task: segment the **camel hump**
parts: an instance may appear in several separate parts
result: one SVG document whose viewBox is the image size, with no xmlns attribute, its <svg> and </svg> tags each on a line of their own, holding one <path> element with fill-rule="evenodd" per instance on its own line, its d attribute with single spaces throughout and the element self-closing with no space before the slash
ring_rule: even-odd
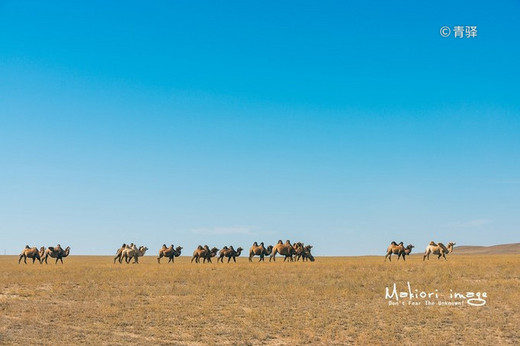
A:
<svg viewBox="0 0 520 346">
<path fill-rule="evenodd" d="M 258 243 L 255 241 L 253 244 L 253 246 L 258 246 Z"/>
<path fill-rule="evenodd" d="M 392 240 L 391 245 L 397 245 L 397 244 L 394 240 L 393 242 Z"/>
<path fill-rule="evenodd" d="M 51 246 L 47 248 L 49 249 L 49 250 L 53 252 L 55 251 L 55 248 Z"/>
</svg>

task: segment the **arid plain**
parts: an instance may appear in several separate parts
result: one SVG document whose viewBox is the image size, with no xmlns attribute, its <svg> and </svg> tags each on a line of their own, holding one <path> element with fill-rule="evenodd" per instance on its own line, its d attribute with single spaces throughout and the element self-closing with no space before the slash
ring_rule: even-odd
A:
<svg viewBox="0 0 520 346">
<path fill-rule="evenodd" d="M 243 256 L 235 263 L 194 264 L 186 257 L 175 258 L 175 264 L 157 263 L 155 256 L 144 256 L 137 265 L 113 264 L 113 257 L 70 255 L 63 264 L 18 264 L 16 256 L 0 256 L 0 344 L 147 344 L 201 345 L 210 344 L 386 344 L 520 344 L 520 255 L 449 255 L 447 261 L 432 259 L 423 263 L 422 256 L 414 255 L 403 261 L 384 262 L 384 256 L 348 257 L 317 257 L 315 262 L 284 263 L 280 258 L 276 263 L 250 263 Z M 441 296 L 430 300 L 436 305 L 426 305 L 423 298 L 411 299 L 416 305 L 409 305 L 410 298 L 401 298 L 395 306 L 396 298 L 385 298 L 387 286 L 391 291 L 395 282 L 398 291 L 407 291 L 408 281 L 415 292 L 433 293 Z M 462 301 L 448 297 L 451 292 L 468 292 L 487 293 L 485 305 L 478 307 L 465 303 L 461 306 L 437 305 L 438 301 Z"/>
</svg>

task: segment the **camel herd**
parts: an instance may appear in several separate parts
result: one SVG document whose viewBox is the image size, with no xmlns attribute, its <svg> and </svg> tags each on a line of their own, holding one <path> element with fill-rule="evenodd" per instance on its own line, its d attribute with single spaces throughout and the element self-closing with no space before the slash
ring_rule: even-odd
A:
<svg viewBox="0 0 520 346">
<path fill-rule="evenodd" d="M 55 258 L 57 263 L 60 260 L 63 265 L 63 259 L 69 255 L 70 251 L 70 247 L 63 249 L 59 243 L 56 247 L 47 247 L 49 248 L 42 247 L 38 250 L 36 246 L 31 248 L 27 244 L 20 254 L 18 263 L 20 263 L 23 258 L 25 264 L 27 264 L 27 258 L 32 259 L 32 264 L 37 260 L 41 263 L 45 262 L 47 264 L 48 257 Z"/>
<path fill-rule="evenodd" d="M 311 253 L 312 245 L 305 245 L 301 242 L 291 243 L 288 239 L 285 243 L 280 240 L 274 246 L 270 245 L 266 247 L 263 242 L 259 244 L 255 241 L 250 248 L 249 253 L 249 261 L 252 262 L 253 257 L 259 256 L 259 262 L 264 260 L 265 256 L 269 256 L 269 261 L 276 261 L 276 255 L 284 256 L 284 261 L 300 261 L 298 260 L 314 262 L 314 257 Z M 223 263 L 224 258 L 227 258 L 227 263 L 230 263 L 231 259 L 235 262 L 237 257 L 239 257 L 244 249 L 241 246 L 236 249 L 232 246 L 224 246 L 221 250 L 215 247 L 211 248 L 207 245 L 200 245 L 194 250 L 191 262 L 200 263 L 201 258 L 203 263 L 212 263 L 212 258 L 217 256 L 217 262 Z M 47 264 L 48 257 L 54 258 L 57 264 L 59 260 L 63 264 L 63 259 L 69 255 L 70 251 L 70 247 L 63 249 L 59 243 L 56 247 L 41 248 L 25 246 L 19 256 L 18 264 L 23 259 L 25 264 L 27 264 L 27 258 L 32 259 L 32 263 L 38 260 L 40 264 L 44 262 Z M 117 250 L 113 262 L 139 264 L 139 257 L 143 257 L 148 249 L 145 245 L 138 247 L 132 243 L 130 244 L 124 244 Z M 431 241 L 426 248 L 422 261 L 429 259 L 430 254 L 436 255 L 439 260 L 442 256 L 446 261 L 446 255 L 452 252 L 456 244 L 450 241 L 446 247 L 443 243 L 436 243 Z M 385 257 L 385 263 L 387 259 L 391 262 L 392 255 L 397 255 L 397 260 L 402 258 L 404 262 L 409 255 L 414 247 L 411 243 L 405 247 L 403 242 L 397 243 L 393 240 L 388 247 Z M 164 243 L 158 253 L 157 261 L 159 264 L 162 257 L 168 258 L 168 263 L 174 263 L 175 257 L 181 256 L 182 247 L 177 245 L 176 249 L 172 243 L 169 248 Z"/>
<path fill-rule="evenodd" d="M 453 252 L 454 247 L 456 243 L 450 241 L 446 247 L 443 243 L 435 243 L 432 240 L 426 248 L 423 260 L 428 259 L 430 254 L 437 255 L 439 260 L 442 256 L 446 261 L 446 254 Z M 410 244 L 408 246 L 404 247 L 403 241 L 398 244 L 393 240 L 387 249 L 385 257 L 385 262 L 387 258 L 391 261 L 392 253 L 398 256 L 398 260 L 402 257 L 404 261 L 411 252 L 414 246 Z"/>
</svg>

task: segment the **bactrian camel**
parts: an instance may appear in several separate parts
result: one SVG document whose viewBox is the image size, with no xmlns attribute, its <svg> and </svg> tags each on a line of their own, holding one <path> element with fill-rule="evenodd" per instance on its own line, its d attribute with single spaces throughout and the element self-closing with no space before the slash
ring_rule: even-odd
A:
<svg viewBox="0 0 520 346">
<path fill-rule="evenodd" d="M 174 262 L 174 258 L 180 256 L 182 248 L 180 245 L 176 249 L 172 243 L 170 247 L 166 247 L 166 244 L 163 244 L 162 248 L 159 250 L 159 254 L 157 258 L 158 263 L 160 263 L 160 258 L 164 257 L 168 258 L 168 263 L 172 262 L 173 263 Z"/>
<path fill-rule="evenodd" d="M 138 248 L 134 243 L 132 247 L 127 247 L 122 251 L 121 256 L 124 261 L 128 264 L 131 260 L 133 258 L 134 260 L 133 264 L 138 264 L 138 257 L 140 257 L 144 256 L 144 255 L 148 249 L 146 246 L 141 246 Z"/>
<path fill-rule="evenodd" d="M 454 246 L 457 244 L 453 242 L 449 242 L 447 246 L 444 246 L 444 244 L 439 242 L 437 245 L 435 242 L 431 241 L 429 245 L 426 248 L 425 253 L 423 257 L 423 262 L 427 257 L 429 261 L 429 255 L 431 254 L 438 255 L 438 259 L 440 259 L 441 255 L 446 261 L 446 254 L 453 252 Z"/>
<path fill-rule="evenodd" d="M 199 263 L 199 262 L 202 257 L 204 263 L 207 261 L 212 264 L 211 257 L 215 257 L 219 250 L 218 248 L 214 247 L 211 249 L 209 249 L 208 245 L 204 245 L 204 247 L 200 245 L 194 250 L 193 254 L 193 258 L 192 256 L 191 262 L 196 261 L 194 262 Z"/>
<path fill-rule="evenodd" d="M 229 248 L 227 247 L 222 248 L 219 253 L 219 257 L 217 260 L 217 264 L 220 259 L 221 264 L 222 262 L 223 264 L 223 258 L 227 256 L 228 260 L 227 262 L 228 264 L 232 258 L 235 263 L 236 263 L 236 257 L 239 257 L 244 248 L 240 247 L 236 249 L 236 251 L 231 245 Z"/>
<path fill-rule="evenodd" d="M 274 246 L 270 245 L 266 248 L 265 249 L 264 244 L 262 241 L 259 246 L 256 240 L 251 247 L 249 253 L 249 261 L 252 262 L 252 258 L 255 256 L 260 256 L 259 262 L 264 261 L 264 257 L 270 255 Z"/>
<path fill-rule="evenodd" d="M 48 257 L 54 258 L 56 259 L 55 264 L 57 264 L 59 259 L 63 265 L 63 258 L 67 257 L 69 255 L 70 251 L 70 246 L 69 246 L 64 250 L 61 246 L 59 243 L 56 247 L 48 247 L 45 251 L 44 255 L 42 258 L 42 263 L 44 260 L 47 265 L 47 261 Z"/>
<path fill-rule="evenodd" d="M 276 261 L 276 254 L 279 253 L 280 255 L 284 255 L 285 257 L 284 262 L 288 257 L 292 259 L 292 257 L 295 253 L 295 251 L 292 245 L 288 239 L 285 244 L 281 242 L 283 241 L 279 240 L 277 244 L 273 247 L 270 257 L 269 261 L 273 260 Z"/>
<path fill-rule="evenodd" d="M 38 260 L 41 265 L 43 254 L 44 256 L 45 247 L 41 247 L 39 251 L 36 247 L 32 247 L 32 248 L 27 245 L 25 247 L 20 254 L 18 263 L 20 264 L 22 258 L 24 259 L 24 263 L 27 264 L 26 259 L 28 258 L 32 259 L 32 263 L 34 264 L 35 260 Z"/>
</svg>

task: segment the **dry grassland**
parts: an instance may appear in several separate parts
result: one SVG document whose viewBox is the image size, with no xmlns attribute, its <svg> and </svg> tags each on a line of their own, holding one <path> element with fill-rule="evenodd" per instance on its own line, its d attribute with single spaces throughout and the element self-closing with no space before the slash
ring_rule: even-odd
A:
<svg viewBox="0 0 520 346">
<path fill-rule="evenodd" d="M 177 258 L 175 264 L 157 263 L 154 257 L 143 257 L 138 265 L 112 264 L 112 257 L 69 256 L 63 265 L 17 264 L 17 257 L 0 255 L 0 344 L 108 344 L 113 345 L 134 343 L 151 344 L 205 345 L 210 344 L 419 344 L 520 344 L 520 255 L 494 255 L 490 256 L 450 256 L 447 261 L 430 260 L 424 264 L 419 256 L 412 256 L 405 262 L 384 263 L 382 257 L 317 258 L 315 263 L 255 263 L 248 263 L 247 258 L 240 258 L 237 264 L 191 264 L 188 257 Z M 405 290 L 407 282 L 419 290 L 445 292 L 456 291 L 488 292 L 487 304 L 481 307 L 465 306 L 389 306 L 384 290 L 395 282 L 400 290 Z"/>
</svg>

